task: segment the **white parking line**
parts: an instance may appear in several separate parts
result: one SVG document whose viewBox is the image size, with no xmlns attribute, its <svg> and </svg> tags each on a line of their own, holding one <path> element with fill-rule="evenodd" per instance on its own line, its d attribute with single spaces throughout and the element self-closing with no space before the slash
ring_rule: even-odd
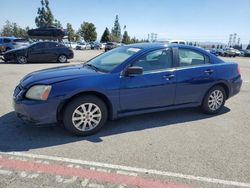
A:
<svg viewBox="0 0 250 188">
<path fill-rule="evenodd" d="M 219 184 L 234 186 L 243 187 L 248 187 L 250 188 L 250 183 L 248 183 L 233 181 L 219 179 L 206 177 L 197 176 L 171 172 L 149 169 L 141 168 L 126 166 L 109 164 L 105 163 L 87 161 L 75 159 L 66 158 L 62 157 L 50 156 L 34 154 L 29 153 L 15 152 L 0 152 L 0 154 L 5 154 L 30 158 L 48 160 L 57 161 L 71 163 L 99 167 L 113 169 L 120 170 L 131 171 L 139 173 L 145 173 L 164 176 L 177 178 L 184 179 L 193 180 L 203 182 Z"/>
<path fill-rule="evenodd" d="M 0 168 L 0 175 L 11 175 L 13 173 L 11 171 L 7 170 L 1 170 Z"/>
</svg>

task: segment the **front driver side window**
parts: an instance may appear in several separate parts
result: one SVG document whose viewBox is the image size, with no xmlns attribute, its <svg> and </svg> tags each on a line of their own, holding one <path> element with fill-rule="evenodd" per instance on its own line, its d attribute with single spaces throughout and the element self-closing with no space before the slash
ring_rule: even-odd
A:
<svg viewBox="0 0 250 188">
<path fill-rule="evenodd" d="M 163 49 L 161 50 L 155 50 L 157 51 L 150 52 L 147 54 L 138 59 L 133 65 L 133 66 L 137 66 L 142 67 L 144 72 L 149 72 L 158 71 L 166 69 L 171 68 L 173 63 L 172 62 L 172 51 L 169 49 Z"/>
</svg>

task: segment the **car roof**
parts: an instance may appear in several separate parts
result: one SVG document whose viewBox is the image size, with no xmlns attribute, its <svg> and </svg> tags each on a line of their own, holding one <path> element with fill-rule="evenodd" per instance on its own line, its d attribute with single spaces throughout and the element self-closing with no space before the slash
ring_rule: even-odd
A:
<svg viewBox="0 0 250 188">
<path fill-rule="evenodd" d="M 176 48 L 181 47 L 188 48 L 190 49 L 201 50 L 200 48 L 192 46 L 180 44 L 176 44 L 168 43 L 170 44 L 162 43 L 134 43 L 136 44 L 132 44 L 126 45 L 124 46 L 138 48 L 147 50 L 146 49 L 158 48 L 162 48 L 166 47 L 164 48 L 171 47 L 178 47 Z"/>
</svg>

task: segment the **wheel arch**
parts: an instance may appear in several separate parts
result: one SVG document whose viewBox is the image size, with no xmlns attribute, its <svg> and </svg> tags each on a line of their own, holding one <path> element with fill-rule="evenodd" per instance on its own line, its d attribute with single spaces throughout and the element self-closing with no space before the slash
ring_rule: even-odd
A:
<svg viewBox="0 0 250 188">
<path fill-rule="evenodd" d="M 216 86 L 220 86 L 225 90 L 226 96 L 226 101 L 229 97 L 230 92 L 230 88 L 229 85 L 224 82 L 219 82 L 214 84 L 205 92 L 205 96 L 204 94 L 203 98 L 202 102 L 203 101 L 206 95 L 212 88 Z"/>
<path fill-rule="evenodd" d="M 102 93 L 95 91 L 85 91 L 81 92 L 80 92 L 76 94 L 75 94 L 69 98 L 68 98 L 61 103 L 58 107 L 57 112 L 57 119 L 60 123 L 62 120 L 62 118 L 63 112 L 68 103 L 72 100 L 80 96 L 95 96 L 102 100 L 105 104 L 107 106 L 108 112 L 108 117 L 109 119 L 113 119 L 113 106 L 110 100 L 107 96 Z"/>
</svg>

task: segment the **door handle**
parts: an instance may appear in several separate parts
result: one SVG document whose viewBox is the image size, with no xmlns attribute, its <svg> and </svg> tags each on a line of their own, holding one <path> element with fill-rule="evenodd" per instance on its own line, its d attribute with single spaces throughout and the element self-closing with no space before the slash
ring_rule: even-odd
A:
<svg viewBox="0 0 250 188">
<path fill-rule="evenodd" d="M 207 69 L 209 70 L 205 70 L 204 73 L 211 74 L 215 71 L 211 69 Z"/>
<path fill-rule="evenodd" d="M 162 76 L 167 80 L 173 79 L 175 76 L 174 74 L 170 74 Z"/>
</svg>

